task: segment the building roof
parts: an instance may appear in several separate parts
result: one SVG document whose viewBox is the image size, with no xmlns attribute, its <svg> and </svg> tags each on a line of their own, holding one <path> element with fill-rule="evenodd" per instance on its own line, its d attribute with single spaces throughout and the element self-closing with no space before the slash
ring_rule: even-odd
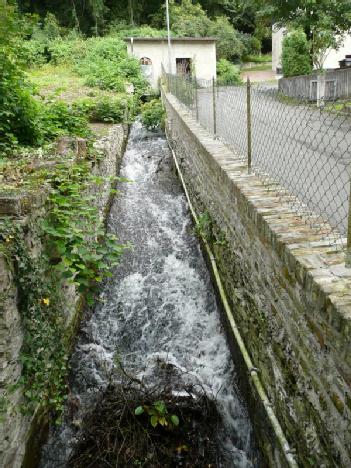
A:
<svg viewBox="0 0 351 468">
<path fill-rule="evenodd" d="M 215 42 L 217 39 L 214 37 L 171 37 L 171 42 Z M 124 38 L 124 40 L 130 42 L 133 38 L 133 42 L 162 42 L 167 41 L 167 37 L 159 38 L 160 37 L 155 38 L 147 37 L 126 37 L 128 38 Z"/>
</svg>

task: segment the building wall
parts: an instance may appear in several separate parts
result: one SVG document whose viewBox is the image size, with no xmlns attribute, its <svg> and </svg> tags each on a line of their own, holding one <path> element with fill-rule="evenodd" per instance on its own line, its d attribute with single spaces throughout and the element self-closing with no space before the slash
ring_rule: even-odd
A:
<svg viewBox="0 0 351 468">
<path fill-rule="evenodd" d="M 23 398 L 21 386 L 14 392 L 10 390 L 11 385 L 17 384 L 21 374 L 20 352 L 25 332 L 20 312 L 15 265 L 15 260 L 0 252 L 0 397 L 3 401 L 3 407 L 0 414 L 0 468 L 18 468 L 30 466 L 37 466 L 35 461 L 40 443 L 40 438 L 45 430 L 45 422 L 39 404 L 33 416 L 26 415 L 21 412 Z M 42 255 L 44 249 L 39 234 L 39 226 L 47 213 L 47 192 L 37 192 L 31 197 L 18 195 L 4 194 L 0 197 L 0 213 L 2 217 L 8 216 L 13 223 L 19 223 L 26 234 L 26 242 L 28 246 L 28 252 L 34 261 Z M 107 136 L 103 137 L 94 144 L 102 151 L 103 157 L 98 163 L 92 166 L 92 174 L 106 178 L 104 182 L 100 185 L 89 188 L 88 192 L 93 198 L 93 206 L 98 209 L 102 221 L 107 212 L 109 205 L 113 183 L 110 179 L 118 173 L 126 139 L 126 129 L 121 125 L 113 125 Z M 62 302 L 67 306 L 62 312 L 67 324 L 67 332 L 74 327 L 82 301 L 81 296 L 73 285 L 62 284 Z"/>
<path fill-rule="evenodd" d="M 292 211 L 288 196 L 275 195 L 271 187 L 267 187 L 254 175 L 248 173 L 242 159 L 208 134 L 172 95 L 164 94 L 164 100 L 167 112 L 167 127 L 169 138 L 182 171 L 189 195 L 197 213 L 206 213 L 211 221 L 211 233 L 207 236 L 212 247 L 234 318 L 256 370 L 265 389 L 272 408 L 279 420 L 300 467 L 351 467 L 351 345 L 350 341 L 351 321 L 351 270 L 345 267 L 345 255 L 323 238 L 323 234 L 310 228 L 308 223 Z M 284 467 L 267 437 L 269 426 L 255 409 L 251 407 L 251 415 L 270 467 Z"/>
<path fill-rule="evenodd" d="M 277 69 L 281 69 L 282 65 L 281 65 L 282 43 L 284 38 L 285 30 L 284 28 L 276 29 L 273 26 L 272 33 L 272 70 L 277 73 Z"/>
<path fill-rule="evenodd" d="M 345 58 L 345 55 L 350 55 L 351 53 L 351 35 L 346 35 L 343 44 L 338 50 L 332 49 L 329 50 L 328 54 L 324 63 L 324 68 L 327 69 L 332 69 L 339 68 L 339 61 Z"/>
<path fill-rule="evenodd" d="M 214 41 L 192 41 L 174 41 L 171 45 L 171 73 L 176 73 L 176 58 L 190 58 L 195 69 L 194 72 L 198 78 L 209 80 L 216 76 L 216 46 Z M 162 73 L 162 63 L 168 73 L 169 72 L 168 45 L 166 38 L 164 41 L 133 41 L 133 53 L 131 43 L 127 42 L 128 53 L 139 59 L 146 56 L 152 60 L 152 73 L 149 79 L 153 88 L 158 90 L 158 83 Z"/>
</svg>

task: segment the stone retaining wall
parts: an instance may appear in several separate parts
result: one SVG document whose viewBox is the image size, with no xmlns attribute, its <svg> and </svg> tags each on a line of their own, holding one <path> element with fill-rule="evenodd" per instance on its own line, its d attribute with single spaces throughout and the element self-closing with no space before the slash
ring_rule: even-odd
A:
<svg viewBox="0 0 351 468">
<path fill-rule="evenodd" d="M 296 455 L 299 465 L 308 467 L 351 466 L 351 339 L 351 270 L 344 267 L 344 254 L 332 247 L 300 217 L 293 213 L 288 202 L 288 196 L 282 197 L 270 190 L 254 175 L 249 175 L 242 161 L 220 142 L 213 139 L 172 95 L 164 94 L 169 138 L 184 175 L 192 201 L 198 213 L 207 213 L 212 221 L 212 245 L 231 306 L 240 331 L 275 412 Z M 283 466 L 268 436 L 269 428 L 253 414 L 260 435 L 261 445 L 270 466 Z"/>
<path fill-rule="evenodd" d="M 0 252 L 0 396 L 6 394 L 10 386 L 18 381 L 21 374 L 21 368 L 19 357 L 23 336 L 16 286 L 11 259 Z M 26 455 L 27 465 L 31 463 L 29 452 L 34 452 L 34 445 L 33 431 L 41 430 L 37 418 L 37 414 L 31 417 L 22 415 L 19 409 L 22 399 L 21 389 L 6 395 L 5 407 L 0 422 L 0 466 L 4 468 L 20 468 Z M 45 214 L 47 194 L 42 192 L 31 195 L 1 196 L 0 205 L 0 217 L 8 216 L 12 222 L 21 223 L 25 232 L 30 255 L 34 257 L 41 256 L 41 244 L 37 234 L 37 225 Z M 108 177 L 117 175 L 122 157 L 127 135 L 127 129 L 121 125 L 113 125 L 105 137 L 101 138 L 96 142 L 96 146 L 101 150 L 102 156 L 98 163 L 92 164 L 92 172 L 98 176 Z M 62 293 L 66 307 L 65 312 L 67 328 L 73 326 L 82 302 L 80 296 L 73 286 L 63 285 Z M 94 198 L 92 202 L 99 210 L 102 220 L 106 214 L 109 206 L 111 185 L 114 182 L 107 181 L 93 188 L 92 194 Z M 85 150 L 81 140 L 73 141 L 73 146 L 77 146 L 77 157 L 80 150 Z M 59 151 L 64 151 L 63 146 Z"/>
</svg>

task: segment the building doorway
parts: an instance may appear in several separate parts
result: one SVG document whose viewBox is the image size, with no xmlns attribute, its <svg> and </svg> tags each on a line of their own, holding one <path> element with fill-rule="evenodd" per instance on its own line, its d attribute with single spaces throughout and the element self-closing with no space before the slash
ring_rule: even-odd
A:
<svg viewBox="0 0 351 468">
<path fill-rule="evenodd" d="M 189 58 L 176 58 L 176 73 L 180 75 L 191 76 L 191 59 Z"/>
</svg>

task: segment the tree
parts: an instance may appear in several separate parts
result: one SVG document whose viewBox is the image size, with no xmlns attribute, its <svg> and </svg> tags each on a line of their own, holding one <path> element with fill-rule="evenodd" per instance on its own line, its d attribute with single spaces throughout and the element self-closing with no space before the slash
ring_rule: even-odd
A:
<svg viewBox="0 0 351 468">
<path fill-rule="evenodd" d="M 309 74 L 312 70 L 309 52 L 309 46 L 306 35 L 302 30 L 294 30 L 287 35 L 283 40 L 282 57 L 282 65 L 283 73 L 286 77 Z"/>
<path fill-rule="evenodd" d="M 274 18 L 278 24 L 303 29 L 310 43 L 310 55 L 313 62 L 317 68 L 322 66 L 323 59 L 328 48 L 336 48 L 341 44 L 343 35 L 351 31 L 351 0 L 290 0 L 287 2 L 283 0 L 269 0 L 272 5 Z"/>
<path fill-rule="evenodd" d="M 202 8 L 200 4 L 193 4 L 191 0 L 182 0 L 181 4 L 176 4 L 173 0 L 170 4 L 170 21 L 172 30 L 179 36 L 207 36 L 211 22 Z"/>
<path fill-rule="evenodd" d="M 16 26 L 16 11 L 15 7 L 5 0 L 0 0 L 0 46 L 6 45 L 10 43 L 12 39 L 16 36 L 17 31 Z"/>
<path fill-rule="evenodd" d="M 217 58 L 224 58 L 228 59 L 241 57 L 244 51 L 244 45 L 240 39 L 238 34 L 230 23 L 227 17 L 221 16 L 212 21 L 210 25 L 208 30 L 208 34 L 217 38 Z"/>
</svg>

